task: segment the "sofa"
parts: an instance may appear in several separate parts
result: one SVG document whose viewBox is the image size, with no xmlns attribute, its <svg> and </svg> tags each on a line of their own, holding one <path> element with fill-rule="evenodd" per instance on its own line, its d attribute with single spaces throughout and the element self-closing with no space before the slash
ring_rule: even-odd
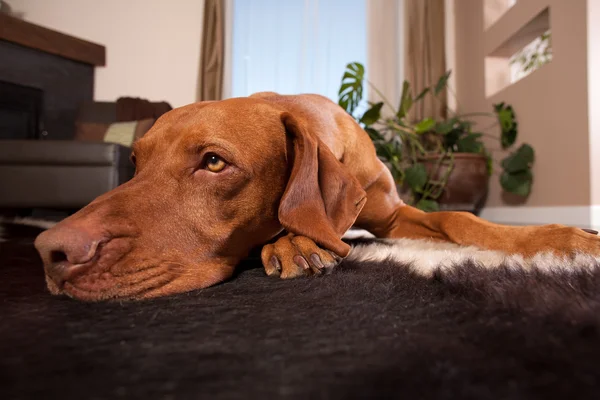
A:
<svg viewBox="0 0 600 400">
<path fill-rule="evenodd" d="M 34 209 L 38 208 L 74 211 L 84 206 L 100 195 L 131 179 L 135 169 L 129 159 L 131 151 L 130 144 L 147 132 L 158 117 L 172 108 L 166 102 L 152 103 L 144 100 L 132 98 L 123 98 L 115 102 L 94 102 L 83 104 L 78 113 L 75 137 L 71 140 L 51 140 L 51 137 L 43 140 L 8 140 L 0 141 L 0 209 Z"/>
</svg>

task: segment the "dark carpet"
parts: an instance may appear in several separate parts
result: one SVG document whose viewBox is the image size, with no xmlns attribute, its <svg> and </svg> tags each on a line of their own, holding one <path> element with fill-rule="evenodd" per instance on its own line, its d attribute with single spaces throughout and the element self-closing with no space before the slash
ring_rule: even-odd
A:
<svg viewBox="0 0 600 400">
<path fill-rule="evenodd" d="M 31 244 L 37 229 L 7 225 L 0 247 L 0 399 L 50 398 L 73 399 L 139 398 L 182 399 L 270 399 L 277 398 L 320 399 L 382 398 L 421 399 L 600 399 L 600 271 L 547 275 L 538 272 L 482 271 L 466 264 L 449 273 L 437 273 L 433 280 L 412 276 L 405 267 L 388 262 L 376 264 L 343 264 L 331 276 L 285 281 L 267 278 L 255 260 L 247 262 L 237 277 L 219 286 L 178 296 L 137 303 L 107 303 L 87 304 L 49 295 L 45 290 L 41 266 Z"/>
</svg>

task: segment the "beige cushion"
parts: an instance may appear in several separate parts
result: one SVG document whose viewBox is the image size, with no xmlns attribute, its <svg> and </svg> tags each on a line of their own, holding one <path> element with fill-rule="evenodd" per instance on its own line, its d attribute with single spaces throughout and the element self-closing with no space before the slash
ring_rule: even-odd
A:
<svg viewBox="0 0 600 400">
<path fill-rule="evenodd" d="M 130 147 L 134 141 L 140 138 L 151 128 L 156 120 L 151 118 L 138 121 L 118 122 L 110 124 L 96 123 L 78 123 L 75 140 L 83 141 L 100 142 L 115 143 Z"/>
<path fill-rule="evenodd" d="M 135 135 L 135 131 L 138 123 L 136 120 L 131 122 L 126 122 L 114 123 L 109 126 L 104 138 L 105 142 L 121 144 L 121 145 L 130 147 L 133 142 Z"/>
</svg>

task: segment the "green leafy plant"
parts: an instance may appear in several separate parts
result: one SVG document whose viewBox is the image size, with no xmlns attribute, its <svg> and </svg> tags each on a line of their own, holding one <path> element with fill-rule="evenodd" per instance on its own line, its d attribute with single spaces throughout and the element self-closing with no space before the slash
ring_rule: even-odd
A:
<svg viewBox="0 0 600 400">
<path fill-rule="evenodd" d="M 459 114 L 448 109 L 449 117 L 440 121 L 428 117 L 418 121 L 410 121 L 409 114 L 412 107 L 427 96 L 437 98 L 447 88 L 450 71 L 440 77 L 436 84 L 423 90 L 414 97 L 409 82 L 404 81 L 399 105 L 395 107 L 366 79 L 364 67 L 359 63 L 355 62 L 347 65 L 339 91 L 339 104 L 356 119 L 373 141 L 378 155 L 389 168 L 398 186 L 408 190 L 410 196 L 409 203 L 425 211 L 439 211 L 438 199 L 443 192 L 452 171 L 455 153 L 472 153 L 484 155 L 488 161 L 488 174 L 494 173 L 494 157 L 482 138 L 489 136 L 498 141 L 502 150 L 511 150 L 515 144 L 518 134 L 518 126 L 513 108 L 505 103 L 494 104 L 492 113 L 483 113 Z M 534 161 L 534 150 L 529 144 L 523 144 L 499 162 L 501 185 L 505 191 L 523 196 L 529 195 L 533 180 L 531 169 Z M 487 117 L 492 119 L 494 123 L 487 128 L 499 125 L 501 133 L 499 138 L 474 129 L 476 125 L 469 117 Z M 369 103 L 369 109 L 359 114 L 358 109 L 363 97 L 363 87 L 366 81 L 371 89 L 378 93 L 384 101 L 376 103 Z M 389 114 L 383 113 L 387 107 Z"/>
<path fill-rule="evenodd" d="M 553 56 L 551 42 L 551 32 L 547 31 L 540 36 L 533 42 L 511 57 L 510 62 L 511 65 L 518 64 L 519 66 L 521 75 L 526 75 L 551 61 Z"/>
</svg>

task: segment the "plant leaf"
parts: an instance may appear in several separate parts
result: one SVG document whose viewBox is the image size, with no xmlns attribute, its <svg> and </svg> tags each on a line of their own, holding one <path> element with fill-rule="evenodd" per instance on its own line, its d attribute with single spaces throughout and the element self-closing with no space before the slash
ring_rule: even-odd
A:
<svg viewBox="0 0 600 400">
<path fill-rule="evenodd" d="M 422 199 L 414 206 L 419 209 L 426 212 L 432 212 L 439 211 L 439 204 L 437 201 L 429 199 Z"/>
<path fill-rule="evenodd" d="M 338 104 L 350 114 L 355 110 L 362 98 L 363 94 L 364 66 L 358 62 L 355 62 L 347 64 L 345 72 L 343 75 L 341 85 L 338 94 Z"/>
<path fill-rule="evenodd" d="M 513 173 L 503 172 L 500 178 L 500 183 L 504 190 L 511 193 L 516 194 L 520 196 L 526 197 L 530 194 L 533 180 L 533 176 L 530 170 Z"/>
<path fill-rule="evenodd" d="M 423 89 L 414 99 L 414 102 L 416 102 L 422 99 L 430 90 L 429 86 L 428 88 Z"/>
<path fill-rule="evenodd" d="M 493 173 L 494 172 L 493 159 L 490 153 L 486 151 L 486 163 L 488 175 L 491 176 Z"/>
<path fill-rule="evenodd" d="M 452 131 L 453 128 L 457 121 L 457 119 L 456 118 L 452 118 L 438 123 L 437 124 L 435 128 L 435 132 L 439 134 L 445 135 Z"/>
<path fill-rule="evenodd" d="M 400 119 L 404 118 L 408 113 L 412 107 L 413 101 L 409 82 L 405 80 L 403 84 L 403 88 L 401 96 L 401 99 L 398 111 L 396 115 Z"/>
<path fill-rule="evenodd" d="M 451 74 L 451 70 L 450 70 L 440 77 L 434 88 L 434 92 L 436 96 L 437 95 L 443 90 L 447 87 L 447 83 L 449 78 Z"/>
<path fill-rule="evenodd" d="M 509 174 L 531 170 L 530 169 L 535 160 L 535 155 L 534 150 L 531 146 L 527 144 L 523 144 L 514 152 L 510 154 L 510 155 L 503 159 L 502 164 L 503 169 Z"/>
<path fill-rule="evenodd" d="M 364 113 L 359 122 L 363 123 L 365 126 L 369 126 L 377 122 L 381 117 L 381 110 L 384 104 L 385 103 L 381 102 L 375 104 L 368 110 Z"/>
<path fill-rule="evenodd" d="M 404 179 L 404 175 L 402 171 L 394 164 L 392 164 L 391 168 L 391 172 L 394 179 L 395 183 L 399 184 L 403 184 L 402 183 Z"/>
<path fill-rule="evenodd" d="M 503 150 L 513 145 L 517 138 L 518 130 L 518 126 L 515 114 L 512 106 L 506 104 L 502 102 L 503 103 L 494 104 L 494 110 L 501 128 L 501 143 Z"/>
<path fill-rule="evenodd" d="M 471 133 L 459 138 L 456 143 L 457 149 L 458 152 L 473 153 L 482 153 L 484 149 L 484 144 L 478 139 L 483 135 L 480 133 Z"/>
<path fill-rule="evenodd" d="M 462 129 L 458 128 L 454 128 L 443 137 L 444 143 L 444 148 L 448 150 L 455 151 L 456 149 L 456 145 L 458 141 L 465 133 Z"/>
<path fill-rule="evenodd" d="M 372 141 L 381 141 L 385 140 L 383 136 L 375 129 L 370 127 L 365 127 L 364 129 L 368 134 Z"/>
<path fill-rule="evenodd" d="M 396 160 L 400 160 L 402 155 L 401 150 L 393 143 L 388 142 L 384 141 L 378 141 L 373 143 L 375 144 L 377 155 L 385 160 L 391 161 Z"/>
<path fill-rule="evenodd" d="M 413 191 L 413 192 L 421 193 L 427 181 L 427 172 L 425 166 L 422 164 L 413 164 L 405 170 L 405 181 Z"/>
<path fill-rule="evenodd" d="M 436 123 L 432 118 L 425 118 L 422 120 L 414 126 L 415 131 L 417 134 L 421 134 L 430 131 L 435 127 Z"/>
</svg>

